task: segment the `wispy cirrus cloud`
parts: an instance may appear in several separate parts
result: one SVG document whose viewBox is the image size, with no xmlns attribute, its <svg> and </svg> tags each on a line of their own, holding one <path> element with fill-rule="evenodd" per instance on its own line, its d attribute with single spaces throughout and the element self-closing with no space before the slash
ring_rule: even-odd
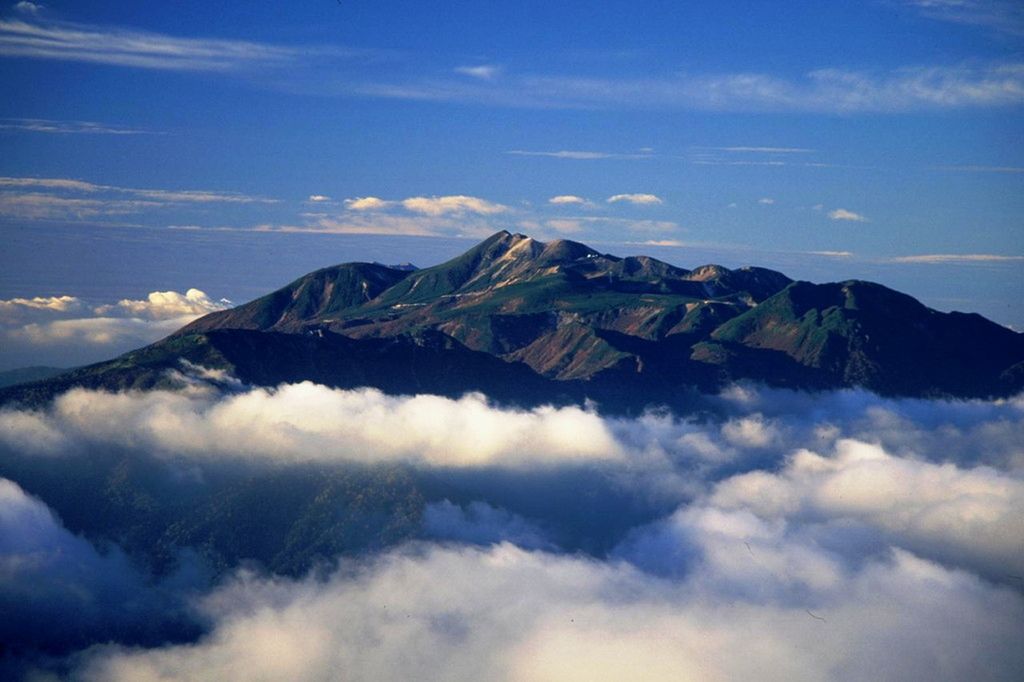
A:
<svg viewBox="0 0 1024 682">
<path fill-rule="evenodd" d="M 491 80 L 500 74 L 502 68 L 496 65 L 484 64 L 483 65 L 467 66 L 461 66 L 454 69 L 456 73 L 484 80 Z"/>
<path fill-rule="evenodd" d="M 9 119 L 0 119 L 0 130 L 56 134 L 118 135 L 164 134 L 160 132 L 127 126 L 86 121 L 78 121 L 70 120 L 66 121 L 32 118 L 13 118 Z"/>
<path fill-rule="evenodd" d="M 1013 174 L 1024 174 L 1024 167 L 1010 166 L 980 165 L 948 165 L 936 167 L 939 170 L 973 173 L 990 173 Z"/>
<path fill-rule="evenodd" d="M 623 159 L 641 159 L 652 158 L 654 154 L 646 150 L 642 150 L 635 153 L 624 153 L 597 151 L 573 150 L 543 151 L 510 150 L 504 153 L 509 155 L 543 157 L 578 160 Z"/>
<path fill-rule="evenodd" d="M 817 162 L 794 162 L 775 159 L 766 159 L 762 160 L 754 159 L 739 159 L 739 160 L 708 157 L 698 157 L 690 160 L 694 165 L 713 166 L 756 167 L 791 167 L 814 168 L 832 168 L 837 167 L 836 164 Z"/>
<path fill-rule="evenodd" d="M 88 219 L 103 216 L 119 216 L 142 213 L 151 210 L 185 206 L 200 207 L 213 204 L 274 204 L 279 200 L 233 192 L 120 187 L 67 178 L 0 177 L 0 218 L 14 218 L 34 220 Z"/>
<path fill-rule="evenodd" d="M 692 164 L 710 166 L 759 167 L 783 167 L 834 168 L 837 164 L 806 160 L 807 156 L 815 154 L 818 150 L 802 147 L 764 146 L 702 146 L 692 147 L 684 158 Z"/>
<path fill-rule="evenodd" d="M 456 66 L 454 75 L 439 78 L 434 71 L 402 75 L 385 73 L 371 79 L 365 73 L 337 68 L 339 60 L 374 60 L 393 54 L 385 51 L 309 45 L 282 45 L 232 39 L 181 37 L 129 28 L 55 21 L 22 13 L 20 18 L 0 19 L 0 56 L 82 62 L 149 69 L 241 74 L 258 70 L 264 76 L 275 69 L 288 73 L 288 79 L 260 78 L 266 86 L 324 95 L 454 102 L 518 108 L 624 108 L 723 111 L 792 111 L 822 113 L 894 113 L 924 110 L 1014 106 L 1024 103 L 1024 63 L 1017 61 L 909 66 L 888 70 L 815 69 L 795 77 L 755 71 L 727 73 L 659 73 L 620 77 L 584 77 L 554 73 L 508 73 L 491 64 Z M 623 154 L 562 150 L 537 154 L 579 159 L 644 157 L 650 154 Z"/>
<path fill-rule="evenodd" d="M 807 254 L 812 255 L 820 256 L 828 258 L 839 258 L 843 259 L 848 258 L 852 258 L 856 255 L 851 251 L 839 250 L 820 250 L 818 251 L 808 251 Z"/>
<path fill-rule="evenodd" d="M 233 39 L 182 37 L 125 27 L 99 25 L 53 20 L 34 12 L 20 12 L 21 18 L 0 19 L 0 55 L 10 57 L 83 62 L 125 67 L 162 70 L 208 72 L 239 72 L 252 69 L 282 68 L 322 60 L 375 56 L 383 53 L 377 51 L 333 46 L 292 46 Z"/>
<path fill-rule="evenodd" d="M 434 216 L 421 214 L 397 214 L 393 212 L 367 210 L 336 213 L 301 213 L 301 222 L 279 224 L 267 223 L 246 227 L 230 227 L 206 228 L 199 226 L 180 226 L 176 229 L 210 229 L 220 231 L 262 232 L 269 233 L 373 235 L 431 237 L 460 237 L 481 239 L 491 235 L 499 228 L 491 223 L 486 217 L 469 214 L 454 214 Z"/>
<path fill-rule="evenodd" d="M 75 179 L 62 178 L 6 177 L 0 177 L 0 188 L 26 188 L 64 191 L 90 194 L 105 193 L 122 194 L 155 201 L 199 203 L 276 203 L 279 200 L 239 193 L 204 190 L 180 190 L 132 188 L 94 183 Z"/>
<path fill-rule="evenodd" d="M 27 17 L 23 19 L 0 19 L 0 54 L 7 56 L 94 62 L 113 66 L 176 71 L 200 71 L 221 72 L 236 71 L 254 66 L 269 67 L 284 66 L 299 59 L 304 52 L 296 48 L 239 40 L 184 38 L 120 27 L 105 27 Z"/>
<path fill-rule="evenodd" d="M 281 233 L 348 234 L 433 237 L 486 238 L 509 224 L 512 219 L 516 227 L 541 238 L 555 237 L 567 234 L 596 237 L 610 231 L 617 235 L 633 233 L 672 232 L 682 229 L 678 223 L 667 220 L 638 219 L 593 215 L 564 215 L 548 218 L 543 214 L 526 212 L 478 198 L 454 196 L 445 197 L 416 197 L 404 200 L 384 200 L 373 196 L 347 200 L 344 212 L 319 211 L 299 214 L 304 222 L 286 223 L 267 223 L 244 227 L 204 227 L 196 225 L 173 226 L 177 229 Z M 571 197 L 586 202 L 566 201 L 553 204 L 578 208 L 596 209 L 597 205 L 581 197 Z"/>
<path fill-rule="evenodd" d="M 917 9 L 924 16 L 931 19 L 966 25 L 978 26 L 1015 36 L 1024 35 L 1024 6 L 1014 0 L 903 0 L 905 4 Z"/>
<path fill-rule="evenodd" d="M 1016 60 L 983 64 L 969 63 L 954 65 L 914 65 L 887 70 L 815 69 L 793 78 L 764 72 L 714 73 L 689 73 L 615 78 L 566 76 L 557 74 L 506 74 L 499 83 L 477 83 L 424 79 L 390 83 L 354 84 L 349 93 L 384 98 L 472 103 L 521 108 L 611 108 L 757 112 L 860 113 L 901 113 L 914 111 L 1014 106 L 1024 103 L 1024 64 Z M 566 157 L 571 158 L 608 158 L 603 156 Z"/>
<path fill-rule="evenodd" d="M 64 219 L 70 218 L 81 219 L 103 216 L 120 216 L 133 214 L 163 206 L 161 202 L 136 199 L 96 199 L 74 198 L 39 192 L 0 192 L 0 217 L 39 220 Z"/>
<path fill-rule="evenodd" d="M 570 217 L 549 219 L 544 221 L 540 226 L 549 228 L 557 233 L 582 233 L 592 228 L 597 229 L 611 229 L 620 235 L 624 233 L 674 232 L 683 229 L 679 224 L 673 221 L 665 220 L 634 219 L 600 216 L 572 216 Z"/>
<path fill-rule="evenodd" d="M 725 147 L 713 147 L 701 148 L 715 151 L 735 153 L 774 154 L 800 154 L 813 153 L 816 151 L 808 148 L 788 147 L 760 146 L 729 146 Z"/>
<path fill-rule="evenodd" d="M 87 62 L 151 69 L 197 71 L 229 71 L 253 64 L 280 65 L 295 60 L 299 53 L 294 49 L 246 41 L 214 39 L 183 38 L 126 28 L 107 27 L 67 22 L 9 19 L 0 21 L 0 56 Z"/>
<path fill-rule="evenodd" d="M 919 255 L 900 256 L 888 259 L 888 262 L 918 264 L 982 264 L 1015 263 L 1024 262 L 1024 256 L 1018 255 L 984 254 L 921 254 Z"/>
</svg>

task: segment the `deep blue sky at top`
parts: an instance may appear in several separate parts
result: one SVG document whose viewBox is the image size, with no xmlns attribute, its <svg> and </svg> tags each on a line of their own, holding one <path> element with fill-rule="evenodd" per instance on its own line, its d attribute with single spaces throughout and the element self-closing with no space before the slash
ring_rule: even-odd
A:
<svg viewBox="0 0 1024 682">
<path fill-rule="evenodd" d="M 84 230 L 115 224 L 167 228 L 258 230 L 480 236 L 501 228 L 586 241 L 718 245 L 879 260 L 912 257 L 945 263 L 1020 265 L 1024 244 L 1024 13 L 1017 2 L 974 0 L 866 0 L 862 2 L 453 2 L 334 0 L 299 2 L 51 2 L 0 6 L 0 176 L 0 221 L 28 230 L 79 222 Z M 39 180 L 82 180 L 88 187 Z"/>
</svg>

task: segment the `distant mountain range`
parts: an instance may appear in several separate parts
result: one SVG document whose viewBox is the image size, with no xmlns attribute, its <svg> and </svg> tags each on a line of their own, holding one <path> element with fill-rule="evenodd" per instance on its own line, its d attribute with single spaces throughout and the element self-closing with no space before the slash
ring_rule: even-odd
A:
<svg viewBox="0 0 1024 682">
<path fill-rule="evenodd" d="M 975 314 L 937 312 L 906 295 L 874 283 L 855 280 L 824 284 L 795 281 L 776 271 L 751 266 L 733 270 L 710 264 L 689 271 L 648 257 L 615 257 L 569 240 L 542 242 L 503 230 L 446 263 L 423 269 L 351 262 L 318 270 L 250 303 L 202 317 L 162 341 L 114 359 L 40 381 L 0 390 L 0 401 L 38 404 L 73 386 L 116 389 L 170 386 L 183 362 L 229 371 L 244 382 L 261 385 L 310 380 L 337 387 L 373 386 L 390 393 L 428 392 L 451 396 L 478 389 L 499 401 L 522 404 L 595 400 L 608 410 L 633 412 L 655 402 L 685 408 L 699 395 L 740 379 L 799 389 L 863 387 L 884 395 L 957 398 L 1005 396 L 1024 389 L 1024 336 Z"/>
</svg>

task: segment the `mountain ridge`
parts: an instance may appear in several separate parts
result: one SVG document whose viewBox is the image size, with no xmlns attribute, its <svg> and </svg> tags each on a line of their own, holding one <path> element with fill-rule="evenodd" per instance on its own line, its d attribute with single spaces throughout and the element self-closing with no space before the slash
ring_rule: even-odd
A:
<svg viewBox="0 0 1024 682">
<path fill-rule="evenodd" d="M 633 411 L 654 403 L 689 405 L 694 392 L 712 392 L 737 379 L 806 390 L 858 387 L 893 396 L 971 398 L 1009 395 L 1024 388 L 1024 336 L 975 314 L 937 312 L 909 296 L 879 284 L 857 280 L 820 284 L 793 280 L 778 271 L 755 267 L 731 269 L 709 264 L 689 270 L 645 256 L 618 257 L 569 240 L 541 241 L 502 230 L 445 263 L 421 269 L 393 268 L 375 263 L 346 263 L 314 271 L 273 292 L 232 309 L 207 314 L 146 349 L 23 388 L 0 390 L 0 400 L 42 400 L 58 386 L 85 385 L 118 388 L 162 385 L 153 368 L 171 369 L 179 360 L 229 369 L 245 381 L 262 384 L 309 379 L 340 387 L 367 385 L 398 393 L 480 391 L 524 403 L 592 398 L 611 409 Z M 423 381 L 435 367 L 447 367 L 445 375 Z M 200 349 L 217 350 L 210 358 Z"/>
</svg>

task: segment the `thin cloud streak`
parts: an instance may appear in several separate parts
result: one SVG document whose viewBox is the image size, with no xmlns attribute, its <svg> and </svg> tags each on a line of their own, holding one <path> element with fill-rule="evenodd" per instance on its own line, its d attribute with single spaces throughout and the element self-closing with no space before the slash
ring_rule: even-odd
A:
<svg viewBox="0 0 1024 682">
<path fill-rule="evenodd" d="M 563 218 L 558 218 L 545 220 L 543 225 L 561 233 L 582 233 L 587 227 L 603 228 L 613 228 L 619 231 L 640 232 L 669 232 L 683 229 L 678 223 L 666 220 L 643 220 L 598 216 L 568 216 Z"/>
<path fill-rule="evenodd" d="M 548 151 L 539 151 L 512 150 L 504 152 L 509 155 L 524 156 L 544 157 L 579 160 L 622 159 L 645 159 L 654 157 L 653 153 L 619 153 L 596 151 L 570 150 Z"/>
<path fill-rule="evenodd" d="M 309 46 L 295 47 L 229 39 L 179 37 L 131 28 L 31 19 L 0 19 L 0 56 L 82 62 L 145 69 L 206 72 L 237 72 L 252 68 L 279 68 L 321 59 L 363 57 L 378 54 L 374 51 L 333 47 Z"/>
<path fill-rule="evenodd" d="M 161 202 L 141 200 L 112 200 L 71 198 L 36 192 L 0 192 L 0 217 L 36 220 L 66 219 L 71 218 L 80 219 L 101 216 L 116 216 L 133 214 L 163 206 Z"/>
<path fill-rule="evenodd" d="M 984 65 L 966 64 L 950 66 L 908 66 L 884 72 L 832 68 L 813 70 L 798 78 L 785 78 L 766 73 L 687 74 L 638 78 L 584 78 L 554 75 L 527 75 L 504 78 L 500 84 L 478 84 L 443 81 L 411 81 L 404 83 L 359 85 L 348 92 L 372 97 L 471 103 L 522 108 L 587 108 L 672 109 L 710 111 L 839 113 L 902 113 L 914 111 L 1017 106 L 1024 102 L 1024 62 L 997 62 Z"/>
<path fill-rule="evenodd" d="M 809 255 L 813 255 L 831 258 L 851 258 L 855 256 L 854 252 L 846 251 L 823 250 L 821 251 L 811 251 L 805 252 Z"/>
<path fill-rule="evenodd" d="M 495 65 L 478 65 L 476 66 L 463 66 L 453 69 L 456 73 L 484 80 L 491 80 L 500 74 L 501 68 Z"/>
<path fill-rule="evenodd" d="M 316 46 L 289 46 L 227 39 L 178 37 L 135 29 L 25 18 L 0 20 L 0 56 L 83 62 L 138 68 L 233 74 L 289 68 L 289 79 L 262 79 L 270 87 L 327 96 L 349 96 L 479 104 L 516 108 L 638 108 L 713 111 L 792 111 L 816 113 L 896 113 L 925 110 L 1017 106 L 1024 103 L 1024 63 L 1019 61 L 933 66 L 908 66 L 884 72 L 829 68 L 813 70 L 796 79 L 758 72 L 669 74 L 629 78 L 578 77 L 555 74 L 505 74 L 490 65 L 457 67 L 457 74 L 447 78 L 422 75 L 400 80 L 383 77 L 368 81 L 366 74 L 317 69 L 327 60 L 380 58 L 386 51 Z M 644 158 L 649 154 L 569 157 L 563 158 Z"/>
<path fill-rule="evenodd" d="M 937 264 L 973 264 L 996 263 L 1011 263 L 1024 262 L 1024 256 L 1016 255 L 982 254 L 923 254 L 890 258 L 887 262 L 896 263 Z"/>
<path fill-rule="evenodd" d="M 86 121 L 66 121 L 31 118 L 14 118 L 10 119 L 0 119 L 0 130 L 57 134 L 122 135 L 161 135 L 166 133 L 138 128 L 125 126 Z"/>
<path fill-rule="evenodd" d="M 1014 174 L 1024 174 L 1024 167 L 1008 166 L 969 165 L 952 165 L 950 166 L 940 166 L 936 169 L 947 171 L 977 173 L 991 173 Z"/>
<path fill-rule="evenodd" d="M 918 9 L 922 16 L 935 20 L 971 26 L 977 26 L 1014 36 L 1024 36 L 1024 6 L 1014 0 L 905 0 L 906 4 Z"/>
<path fill-rule="evenodd" d="M 35 188 L 92 194 L 104 192 L 130 195 L 149 200 L 176 203 L 277 203 L 279 200 L 231 192 L 222 192 L 206 190 L 180 190 L 132 188 L 100 184 L 75 179 L 61 178 L 0 177 L 0 188 Z"/>
<path fill-rule="evenodd" d="M 705 149 L 735 153 L 754 153 L 777 154 L 796 154 L 813 153 L 817 150 L 806 148 L 782 147 L 758 146 L 734 146 L 730 147 L 710 147 Z"/>
<path fill-rule="evenodd" d="M 250 64 L 282 64 L 294 60 L 298 54 L 295 50 L 252 42 L 214 39 L 181 38 L 131 29 L 62 22 L 33 23 L 19 20 L 0 21 L 0 55 L 44 59 L 87 62 L 151 69 L 197 71 L 231 71 Z"/>
</svg>

